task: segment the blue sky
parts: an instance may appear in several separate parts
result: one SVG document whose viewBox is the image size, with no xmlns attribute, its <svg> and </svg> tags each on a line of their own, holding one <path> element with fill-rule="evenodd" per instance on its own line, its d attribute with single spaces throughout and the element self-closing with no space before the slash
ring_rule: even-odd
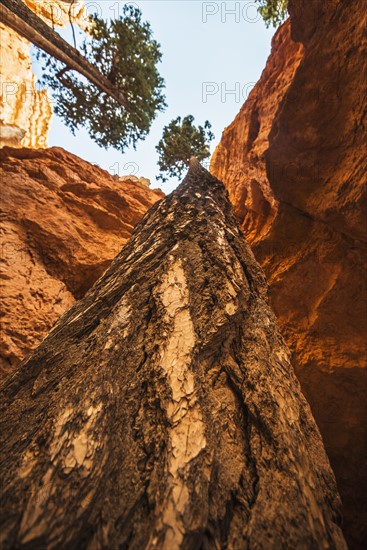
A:
<svg viewBox="0 0 367 550">
<path fill-rule="evenodd" d="M 160 186 L 167 193 L 179 183 L 173 180 L 163 185 L 155 181 L 158 171 L 155 147 L 161 137 L 163 127 L 178 115 L 192 114 L 197 124 L 203 124 L 207 118 L 212 124 L 216 140 L 212 142 L 212 151 L 219 141 L 223 130 L 234 118 L 249 92 L 260 76 L 270 52 L 271 40 L 275 30 L 266 28 L 256 10 L 256 2 L 248 0 L 237 2 L 211 2 L 171 0 L 137 0 L 134 4 L 140 8 L 144 18 L 150 22 L 156 39 L 161 45 L 163 56 L 159 71 L 165 80 L 168 108 L 157 117 L 146 140 L 139 143 L 136 150 L 126 150 L 124 154 L 112 149 L 106 151 L 93 142 L 85 131 L 77 131 L 75 138 L 58 117 L 53 117 L 49 139 L 49 146 L 60 146 L 81 157 L 121 176 L 131 174 L 150 178 L 153 187 Z M 95 2 L 86 0 L 87 10 L 94 11 L 98 9 L 105 18 L 111 17 L 113 13 L 117 14 L 124 2 L 106 0 Z"/>
</svg>

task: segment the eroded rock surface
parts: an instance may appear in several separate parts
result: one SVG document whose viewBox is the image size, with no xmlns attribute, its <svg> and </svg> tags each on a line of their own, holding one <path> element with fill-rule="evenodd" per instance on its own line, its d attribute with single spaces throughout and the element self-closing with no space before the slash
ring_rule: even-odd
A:
<svg viewBox="0 0 367 550">
<path fill-rule="evenodd" d="M 303 45 L 292 41 L 290 35 L 291 29 L 289 19 L 274 36 L 272 44 L 272 51 L 261 77 L 235 119 L 224 131 L 219 145 L 214 152 L 211 162 L 211 171 L 225 183 L 239 223 L 249 242 L 254 243 L 266 234 L 275 218 L 278 210 L 278 205 L 268 179 L 264 154 L 269 146 L 269 134 L 280 104 L 292 83 L 295 73 L 303 55 Z"/>
<path fill-rule="evenodd" d="M 1 200 L 2 220 L 1 231 L 2 259 L 1 292 L 3 316 L 2 321 L 0 371 L 2 375 L 12 370 L 28 352 L 39 343 L 62 313 L 71 306 L 75 299 L 82 297 L 103 272 L 128 239 L 133 228 L 152 204 L 163 196 L 163 192 L 148 189 L 144 182 L 124 180 L 119 181 L 105 171 L 59 148 L 43 150 L 13 149 L 6 147 L 1 152 Z"/>
<path fill-rule="evenodd" d="M 365 160 L 366 112 L 365 61 L 366 57 L 365 2 L 315 1 L 290 0 L 290 19 L 278 32 L 274 39 L 272 52 L 262 77 L 233 123 L 226 129 L 210 168 L 227 186 L 241 225 L 265 271 L 271 290 L 272 304 L 292 353 L 292 361 L 322 433 L 344 502 L 346 535 L 352 548 L 365 548 L 367 544 L 366 479 L 366 360 L 365 335 L 367 331 L 366 298 L 366 183 Z"/>
<path fill-rule="evenodd" d="M 1 386 L 2 509 L 0 519 L 2 547 L 77 548 L 186 549 L 305 548 L 346 549 L 340 529 L 340 503 L 333 475 L 319 433 L 289 362 L 289 354 L 267 300 L 267 286 L 262 272 L 238 228 L 224 185 L 193 161 L 189 174 L 179 188 L 149 211 L 119 255 L 90 291 L 60 319 L 45 340 Z"/>
<path fill-rule="evenodd" d="M 1 45 L 0 92 L 0 106 L 1 110 L 0 121 L 0 147 L 7 145 L 14 147 L 19 147 L 23 145 L 27 147 L 41 148 L 47 146 L 48 133 L 52 115 L 51 103 L 46 91 L 36 85 L 36 76 L 32 73 L 30 51 L 30 43 L 12 30 L 0 23 Z"/>
</svg>

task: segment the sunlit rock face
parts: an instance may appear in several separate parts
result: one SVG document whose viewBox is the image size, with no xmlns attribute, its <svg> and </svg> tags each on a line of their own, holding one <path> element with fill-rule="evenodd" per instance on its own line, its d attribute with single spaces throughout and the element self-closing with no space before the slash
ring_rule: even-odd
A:
<svg viewBox="0 0 367 550">
<path fill-rule="evenodd" d="M 25 4 L 41 18 L 52 26 L 57 26 L 62 27 L 71 21 L 83 25 L 83 22 L 87 13 L 85 10 L 85 4 L 84 0 L 53 0 L 52 2 L 45 0 L 24 0 Z"/>
<path fill-rule="evenodd" d="M 40 345 L 0 387 L 1 508 L 0 519 L 2 548 L 64 548 L 168 550 L 262 549 L 347 550 L 340 526 L 340 499 L 321 437 L 289 361 L 289 353 L 268 302 L 266 279 L 239 229 L 224 186 L 193 160 L 187 177 L 171 195 L 152 206 L 108 269 L 86 294 L 56 324 Z"/>
<path fill-rule="evenodd" d="M 212 160 L 212 170 L 227 186 L 241 225 L 267 275 L 271 291 L 271 300 L 286 339 L 292 351 L 295 368 L 320 428 L 336 475 L 344 504 L 346 533 L 352 548 L 366 547 L 365 484 L 366 356 L 365 352 L 366 316 L 366 180 L 365 167 L 366 90 L 363 69 L 365 54 L 365 3 L 360 0 L 353 2 L 309 2 L 294 0 L 289 3 L 290 19 L 276 34 L 266 69 L 251 95 L 232 124 L 226 129 Z"/>
<path fill-rule="evenodd" d="M 2 266 L 1 282 L 2 318 L 0 377 L 13 369 L 25 355 L 41 341 L 61 314 L 78 298 L 84 294 L 107 267 L 129 237 L 133 228 L 151 205 L 164 195 L 158 190 L 151 190 L 137 178 L 120 181 L 105 171 L 59 148 L 40 150 L 5 148 L 1 150 Z"/>
<path fill-rule="evenodd" d="M 42 148 L 47 147 L 48 133 L 52 115 L 52 105 L 47 91 L 40 88 L 36 83 L 36 77 L 32 71 L 29 41 L 20 36 L 16 32 L 0 23 L 1 43 L 0 92 L 0 146 L 8 145 L 14 147 L 21 147 Z M 47 1 L 41 0 L 26 0 L 26 5 L 51 26 L 63 26 L 70 21 L 82 27 L 85 23 L 84 2 L 78 2 L 72 4 L 58 0 Z"/>
<path fill-rule="evenodd" d="M 303 55 L 303 44 L 293 42 L 290 37 L 290 24 L 288 20 L 275 35 L 272 44 L 272 51 L 261 77 L 235 119 L 224 131 L 220 142 L 213 155 L 211 162 L 211 171 L 222 179 L 225 183 L 239 223 L 249 242 L 254 243 L 267 233 L 276 216 L 278 205 L 268 179 L 264 154 L 269 145 L 269 134 L 280 104 L 292 82 Z"/>
<path fill-rule="evenodd" d="M 30 45 L 28 41 L 20 36 L 11 29 L 0 24 L 0 31 L 2 39 L 1 66 L 1 90 L 0 105 L 1 111 L 0 134 L 0 146 L 8 145 L 18 147 L 22 145 L 35 148 L 46 147 L 49 127 L 52 114 L 52 108 L 46 91 L 36 87 L 36 78 L 32 71 L 30 55 Z"/>
</svg>

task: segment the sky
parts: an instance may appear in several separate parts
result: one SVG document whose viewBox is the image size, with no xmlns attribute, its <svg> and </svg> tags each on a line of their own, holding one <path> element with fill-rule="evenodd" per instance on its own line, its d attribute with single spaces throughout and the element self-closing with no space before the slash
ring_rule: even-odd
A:
<svg viewBox="0 0 367 550">
<path fill-rule="evenodd" d="M 256 2 L 248 0 L 237 2 L 204 2 L 197 0 L 139 0 L 131 2 L 141 9 L 144 19 L 150 22 L 156 40 L 160 43 L 163 58 L 158 70 L 165 80 L 168 108 L 154 120 L 149 136 L 137 145 L 136 151 L 132 148 L 122 153 L 113 149 L 103 150 L 90 138 L 85 130 L 77 131 L 75 137 L 57 116 L 53 117 L 49 138 L 49 146 L 60 146 L 88 161 L 121 176 L 132 175 L 150 178 L 153 187 L 160 187 L 167 193 L 176 187 L 179 182 L 173 179 L 164 184 L 155 180 L 159 170 L 157 164 L 158 157 L 155 148 L 162 136 L 163 127 L 176 117 L 191 114 L 195 117 L 195 124 L 202 124 L 209 119 L 216 139 L 211 143 L 211 152 L 219 142 L 224 128 L 230 124 L 261 74 L 269 54 L 274 28 L 267 29 L 256 9 Z M 106 0 L 98 1 L 86 1 L 86 13 L 96 11 L 105 18 L 117 16 L 124 2 Z M 68 32 L 55 29 L 71 41 Z M 34 68 L 39 75 L 39 68 L 34 62 Z"/>
</svg>

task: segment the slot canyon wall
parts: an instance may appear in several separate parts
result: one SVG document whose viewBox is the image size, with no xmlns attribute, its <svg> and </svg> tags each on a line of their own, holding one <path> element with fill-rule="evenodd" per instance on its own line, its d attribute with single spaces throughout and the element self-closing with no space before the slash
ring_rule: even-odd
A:
<svg viewBox="0 0 367 550">
<path fill-rule="evenodd" d="M 344 506 L 344 529 L 351 549 L 367 547 L 366 476 L 366 379 L 364 338 L 366 333 L 366 201 L 363 162 L 366 115 L 365 64 L 366 50 L 364 1 L 315 1 L 289 0 L 290 18 L 274 36 L 272 53 L 261 78 L 235 120 L 225 131 L 211 162 L 211 172 L 225 183 L 242 229 L 268 279 L 272 304 L 292 354 L 292 362 L 322 434 L 327 452 L 336 475 Z M 163 196 L 162 192 L 147 189 L 143 182 L 118 182 L 108 173 L 58 148 L 41 151 L 5 148 L 0 155 L 3 162 L 2 295 L 3 305 L 1 375 L 8 373 L 40 342 L 60 316 L 91 287 L 129 238 L 133 228 L 148 208 Z M 1 28 L 2 35 L 10 46 L 3 50 L 2 100 L 4 116 L 0 122 L 2 142 L 15 146 L 46 147 L 51 111 L 45 92 L 36 92 L 20 100 L 7 88 L 8 103 L 4 101 L 4 83 L 15 82 L 14 74 L 35 89 L 29 55 L 29 43 Z"/>
<path fill-rule="evenodd" d="M 270 287 L 271 301 L 290 349 L 295 370 L 320 428 L 331 463 L 334 469 L 344 505 L 345 532 L 351 548 L 365 548 L 367 544 L 366 485 L 366 336 L 367 331 L 366 298 L 366 182 L 365 159 L 366 111 L 366 36 L 365 1 L 314 1 L 291 0 L 289 4 L 290 18 L 275 35 L 271 54 L 260 80 L 233 122 L 224 132 L 220 144 L 212 157 L 211 170 L 227 187 L 240 224 L 266 274 Z"/>
<path fill-rule="evenodd" d="M 152 190 L 147 187 L 145 179 L 130 178 L 119 180 L 97 166 L 84 161 L 60 148 L 34 150 L 30 149 L 5 147 L 0 151 L 1 167 L 1 243 L 2 247 L 1 292 L 2 307 L 1 332 L 0 378 L 11 371 L 45 336 L 62 313 L 71 306 L 75 299 L 81 298 L 108 266 L 129 238 L 133 228 L 149 207 L 164 196 L 160 190 Z"/>
</svg>

